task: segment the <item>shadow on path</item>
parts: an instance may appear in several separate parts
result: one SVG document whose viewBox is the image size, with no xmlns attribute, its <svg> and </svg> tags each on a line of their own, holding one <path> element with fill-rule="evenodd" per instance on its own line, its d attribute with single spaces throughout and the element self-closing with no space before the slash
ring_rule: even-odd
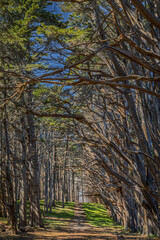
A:
<svg viewBox="0 0 160 240">
<path fill-rule="evenodd" d="M 102 239 L 109 240 L 138 240 L 142 239 L 145 240 L 148 238 L 132 234 L 126 235 L 121 236 L 120 229 L 114 229 L 110 227 L 106 227 L 102 228 L 98 227 L 94 227 L 89 224 L 86 222 L 86 218 L 81 204 L 76 204 L 75 209 L 74 219 L 68 221 L 67 227 L 61 227 L 57 230 L 45 229 L 40 229 L 32 233 L 18 234 L 20 235 L 12 236 L 8 236 L 0 237 L 0 240 L 104 240 Z M 61 221 L 63 221 L 64 220 L 62 218 Z M 65 219 L 64 219 L 65 222 L 67 220 Z M 52 220 L 54 221 L 54 217 Z"/>
</svg>

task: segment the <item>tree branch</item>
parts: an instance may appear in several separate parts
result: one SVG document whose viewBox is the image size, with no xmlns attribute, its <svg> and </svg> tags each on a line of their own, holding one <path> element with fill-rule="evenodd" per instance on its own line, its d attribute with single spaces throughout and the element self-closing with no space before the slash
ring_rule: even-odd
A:
<svg viewBox="0 0 160 240">
<path fill-rule="evenodd" d="M 67 118 L 76 119 L 78 121 L 82 121 L 84 120 L 84 116 L 83 115 L 73 114 L 67 114 L 51 113 L 41 112 L 37 112 L 30 110 L 27 111 L 27 112 L 34 115 L 38 117 L 47 117 L 62 118 Z"/>
<path fill-rule="evenodd" d="M 151 23 L 159 28 L 160 28 L 160 20 L 149 11 L 145 8 L 143 4 L 138 0 L 131 0 L 134 5 L 143 16 L 143 17 L 149 21 Z"/>
</svg>

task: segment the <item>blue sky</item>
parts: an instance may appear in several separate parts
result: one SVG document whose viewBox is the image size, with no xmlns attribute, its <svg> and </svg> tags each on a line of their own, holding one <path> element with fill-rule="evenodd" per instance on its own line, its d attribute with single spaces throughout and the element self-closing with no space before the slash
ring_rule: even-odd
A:
<svg viewBox="0 0 160 240">
<path fill-rule="evenodd" d="M 62 16 L 64 19 L 64 21 L 66 21 L 69 15 L 69 13 L 62 12 L 60 8 L 58 3 L 52 2 L 52 4 L 47 7 L 47 10 L 53 11 L 59 14 L 62 14 Z"/>
</svg>

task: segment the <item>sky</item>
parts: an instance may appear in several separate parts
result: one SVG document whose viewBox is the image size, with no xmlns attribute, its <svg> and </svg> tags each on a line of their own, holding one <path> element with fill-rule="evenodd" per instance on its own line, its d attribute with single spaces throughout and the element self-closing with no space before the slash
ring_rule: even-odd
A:
<svg viewBox="0 0 160 240">
<path fill-rule="evenodd" d="M 63 17 L 64 21 L 66 21 L 69 15 L 69 13 L 62 12 L 58 3 L 52 2 L 52 4 L 46 7 L 48 8 L 45 8 L 49 11 L 53 11 L 53 12 L 58 14 L 62 14 L 62 19 Z M 64 65 L 59 63 L 55 60 L 54 60 L 47 56 L 46 59 L 45 64 L 47 64 L 54 68 L 55 67 L 60 68 L 64 67 Z M 38 70 L 40 71 L 37 71 L 37 75 L 41 76 L 41 75 L 46 73 L 45 71 L 43 72 L 42 70 Z M 54 53 L 53 56 L 58 59 L 59 55 L 58 53 Z M 43 85 L 52 86 L 52 84 L 51 84 L 45 84 Z M 53 71 L 52 69 L 51 72 Z M 45 60 L 45 57 L 44 58 Z M 65 61 L 65 58 L 64 59 Z"/>
<path fill-rule="evenodd" d="M 66 21 L 69 15 L 69 13 L 62 12 L 60 8 L 58 3 L 53 2 L 51 6 L 50 4 L 47 8 L 47 10 L 54 11 L 59 14 L 62 14 L 62 16 L 64 19 L 64 21 Z"/>
</svg>

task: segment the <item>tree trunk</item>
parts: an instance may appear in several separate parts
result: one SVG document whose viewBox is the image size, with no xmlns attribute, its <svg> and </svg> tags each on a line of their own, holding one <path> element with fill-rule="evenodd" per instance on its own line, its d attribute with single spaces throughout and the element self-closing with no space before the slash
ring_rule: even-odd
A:
<svg viewBox="0 0 160 240">
<path fill-rule="evenodd" d="M 28 138 L 28 146 L 30 155 L 29 162 L 30 175 L 29 188 L 29 192 L 30 198 L 29 196 L 30 204 L 30 225 L 33 226 L 43 226 L 40 209 L 40 189 L 39 191 L 40 185 L 38 179 L 39 166 L 37 154 L 36 145 L 35 130 L 33 117 L 34 116 L 29 113 L 27 115 L 28 126 L 27 130 Z M 31 107 L 32 103 L 32 95 L 30 90 L 28 93 L 28 103 Z"/>
<path fill-rule="evenodd" d="M 63 184 L 62 196 L 63 208 L 64 208 L 65 199 L 66 189 L 66 168 L 67 164 L 68 152 L 68 138 L 66 141 L 66 153 L 65 158 L 64 169 Z"/>
</svg>

